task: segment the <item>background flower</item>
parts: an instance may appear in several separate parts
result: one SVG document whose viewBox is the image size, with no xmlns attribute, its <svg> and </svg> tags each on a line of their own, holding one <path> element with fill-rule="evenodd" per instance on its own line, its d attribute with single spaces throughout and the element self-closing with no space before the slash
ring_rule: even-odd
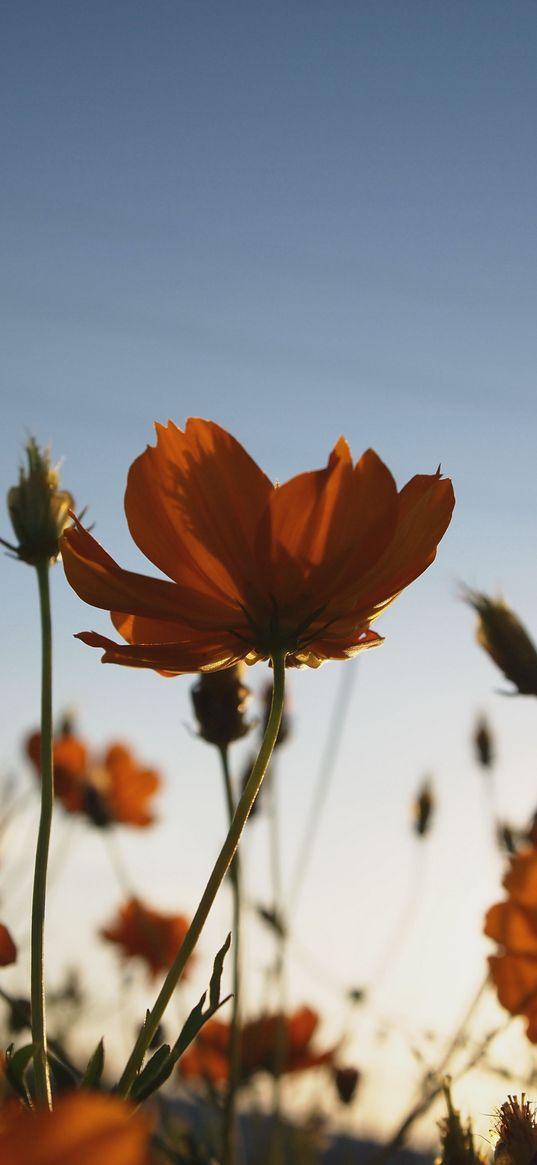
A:
<svg viewBox="0 0 537 1165">
<path fill-rule="evenodd" d="M 182 944 L 189 927 L 187 919 L 182 915 L 167 914 L 148 908 L 136 898 L 131 898 L 121 907 L 116 921 L 101 930 L 101 937 L 120 946 L 124 958 L 137 957 L 144 961 L 153 977 L 168 969 Z"/>
<path fill-rule="evenodd" d="M 537 1042 L 537 849 L 531 848 L 514 855 L 503 883 L 508 893 L 508 899 L 491 907 L 485 918 L 485 934 L 500 944 L 505 953 L 489 957 L 490 971 L 496 987 L 500 1003 L 513 1014 L 524 1014 L 528 1020 L 527 1034 L 530 1041 Z"/>
<path fill-rule="evenodd" d="M 263 1071 L 274 1074 L 278 1055 L 278 1045 L 281 1038 L 282 1053 L 280 1069 L 283 1074 L 298 1072 L 334 1062 L 335 1049 L 316 1051 L 311 1045 L 319 1023 L 319 1016 L 309 1007 L 302 1007 L 289 1015 L 267 1014 L 243 1024 L 240 1035 L 241 1082 L 244 1083 L 257 1073 Z M 227 1081 L 229 1070 L 230 1025 L 218 1019 L 212 1019 L 205 1024 L 195 1041 L 180 1060 L 179 1068 L 183 1077 L 205 1079 L 214 1084 L 223 1084 Z"/>
<path fill-rule="evenodd" d="M 148 1146 L 151 1123 L 147 1115 L 118 1098 L 100 1094 L 77 1092 L 57 1099 L 53 1113 L 43 1110 L 35 1113 L 25 1109 L 14 1110 L 10 1106 L 4 1126 L 0 1128 L 0 1159 L 3 1165 L 95 1165 L 96 1160 L 101 1165 L 149 1165 Z"/>
<path fill-rule="evenodd" d="M 148 804 L 160 787 L 160 778 L 157 771 L 140 766 L 127 746 L 119 743 L 110 744 L 101 758 L 91 756 L 85 742 L 70 731 L 65 731 L 55 738 L 53 748 L 55 794 L 68 812 L 83 814 L 100 827 L 112 823 L 120 823 L 142 828 L 152 824 L 154 817 Z M 26 751 L 36 770 L 40 773 L 40 732 L 35 732 L 26 741 Z"/>
</svg>

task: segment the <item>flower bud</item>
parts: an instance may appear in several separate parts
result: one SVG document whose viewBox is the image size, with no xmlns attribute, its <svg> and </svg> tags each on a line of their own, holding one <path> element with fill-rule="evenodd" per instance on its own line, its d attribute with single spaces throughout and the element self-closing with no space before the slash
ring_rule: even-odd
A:
<svg viewBox="0 0 537 1165">
<path fill-rule="evenodd" d="M 519 1103 L 517 1096 L 509 1096 L 507 1101 L 501 1105 L 497 1115 L 496 1124 L 496 1131 L 499 1138 L 494 1151 L 494 1159 L 495 1165 L 530 1165 L 537 1151 L 537 1131 L 534 1106 L 525 1099 L 523 1092 Z"/>
<path fill-rule="evenodd" d="M 480 765 L 484 768 L 492 768 L 494 761 L 494 743 L 490 727 L 487 720 L 484 716 L 480 716 L 477 722 L 474 735 L 474 742 L 477 759 Z"/>
<path fill-rule="evenodd" d="M 469 603 L 478 613 L 477 637 L 478 641 L 509 680 L 514 683 L 520 694 L 537 695 L 537 651 L 534 644 L 523 625 L 513 611 L 501 599 L 493 600 L 480 593 L 468 591 L 466 596 Z"/>
<path fill-rule="evenodd" d="M 15 547 L 0 539 L 19 559 L 34 566 L 55 561 L 59 553 L 59 539 L 69 520 L 69 511 L 74 505 L 71 493 L 59 489 L 59 474 L 57 468 L 51 468 L 49 451 L 41 452 L 34 438 L 30 438 L 26 446 L 27 468 L 21 467 L 19 473 L 19 483 L 8 491 L 7 503 L 11 521 L 18 543 Z"/>
<path fill-rule="evenodd" d="M 201 674 L 199 679 L 190 692 L 199 727 L 199 735 L 206 741 L 222 749 L 246 735 L 251 726 L 243 717 L 250 697 L 249 689 L 242 682 L 244 667 L 239 664 L 225 670 Z"/>
<path fill-rule="evenodd" d="M 338 1097 L 343 1104 L 350 1105 L 353 1101 L 360 1078 L 360 1073 L 356 1068 L 350 1067 L 335 1067 L 333 1073 L 334 1082 Z"/>
<path fill-rule="evenodd" d="M 431 780 L 426 779 L 423 783 L 413 804 L 414 830 L 419 837 L 423 837 L 428 833 L 431 826 L 432 816 L 434 809 L 434 798 Z"/>
</svg>

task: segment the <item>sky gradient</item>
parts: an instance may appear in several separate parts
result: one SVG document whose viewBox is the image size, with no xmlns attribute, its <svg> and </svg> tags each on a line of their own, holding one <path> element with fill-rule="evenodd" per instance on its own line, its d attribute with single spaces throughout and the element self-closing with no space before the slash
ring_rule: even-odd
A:
<svg viewBox="0 0 537 1165">
<path fill-rule="evenodd" d="M 432 1026 L 448 1035 L 480 979 L 487 944 L 479 937 L 483 909 L 498 897 L 500 867 L 488 842 L 487 806 L 469 740 L 476 713 L 485 709 L 498 734 L 497 794 L 501 813 L 523 821 L 536 806 L 534 706 L 497 695 L 504 684 L 473 642 L 473 616 L 460 600 L 460 582 L 505 596 L 535 631 L 537 349 L 535 277 L 537 168 L 535 134 L 537 8 L 533 3 L 335 0 L 173 2 L 25 2 L 3 6 L 0 73 L 3 175 L 0 191 L 3 424 L 0 430 L 2 489 L 13 483 L 29 431 L 63 460 L 62 479 L 94 525 L 94 534 L 123 566 L 146 569 L 129 537 L 121 503 L 128 466 L 152 438 L 152 422 L 204 415 L 228 427 L 274 480 L 323 465 L 341 432 L 357 457 L 372 445 L 402 485 L 415 473 L 442 469 L 454 482 L 458 507 L 435 564 L 377 625 L 387 643 L 356 663 L 353 692 L 324 818 L 303 886 L 297 929 L 302 942 L 338 982 L 368 981 L 408 900 L 415 846 L 408 826 L 409 802 L 425 773 L 434 775 L 440 805 L 417 917 L 401 951 L 401 964 L 379 988 L 378 1013 L 410 1031 Z M 109 630 L 106 615 L 86 609 L 55 568 L 56 709 L 75 706 L 84 735 L 97 746 L 124 737 L 168 776 L 163 828 L 150 858 L 158 902 L 182 910 L 194 904 L 221 836 L 223 808 L 214 759 L 192 736 L 188 677 L 171 681 L 99 666 L 98 655 L 72 638 L 79 629 Z M 20 743 L 38 716 L 37 614 L 32 573 L 7 560 L 3 561 L 2 768 L 21 769 Z M 290 879 L 332 710 L 341 695 L 340 665 L 290 679 L 296 732 L 280 765 L 283 869 Z M 297 965 L 290 992 L 330 1013 L 332 995 Z M 251 825 L 252 876 L 263 888 L 261 826 Z M 360 1119 L 371 1125 L 385 1116 L 372 1092 Z M 111 890 L 95 872 L 96 917 Z M 216 948 L 228 911 L 224 902 L 210 934 Z M 93 860 L 81 845 L 82 882 Z M 260 667 L 248 677 L 256 688 L 267 678 Z"/>
</svg>

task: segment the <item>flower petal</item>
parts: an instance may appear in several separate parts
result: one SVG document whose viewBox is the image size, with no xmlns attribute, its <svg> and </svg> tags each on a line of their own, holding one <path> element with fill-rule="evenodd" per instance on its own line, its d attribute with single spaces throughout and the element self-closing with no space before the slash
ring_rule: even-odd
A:
<svg viewBox="0 0 537 1165">
<path fill-rule="evenodd" d="M 418 475 L 411 479 L 400 493 L 398 518 L 393 536 L 386 549 L 377 562 L 360 578 L 355 586 L 351 612 L 357 617 L 366 618 L 368 609 L 375 618 L 403 589 L 423 573 L 436 557 L 437 547 L 450 522 L 455 499 L 450 479 L 441 479 L 438 473 L 434 475 Z M 340 595 L 339 600 L 342 604 L 347 603 L 353 592 L 350 584 L 346 592 Z"/>
<path fill-rule="evenodd" d="M 7 1115 L 5 1125 L 0 1131 L 0 1157 L 3 1165 L 95 1165 L 96 1160 L 102 1165 L 146 1165 L 149 1139 L 152 1123 L 148 1115 L 116 1097 L 88 1092 L 77 1091 L 57 1098 L 53 1112 L 43 1109 L 33 1112 L 24 1108 Z"/>
<path fill-rule="evenodd" d="M 244 658 L 244 647 L 239 648 L 230 635 L 229 642 L 210 641 L 197 643 L 158 643 L 127 645 L 119 644 L 95 632 L 83 632 L 74 637 L 93 647 L 104 648 L 103 663 L 112 663 L 141 668 L 150 668 L 171 675 L 182 674 L 228 667 Z"/>
<path fill-rule="evenodd" d="M 17 957 L 17 947 L 7 927 L 2 923 L 0 923 L 0 966 L 3 967 L 11 964 L 15 962 Z"/>
<path fill-rule="evenodd" d="M 537 1043 L 537 959 L 533 958 L 508 954 L 498 956 L 490 956 L 488 960 L 491 974 L 495 984 L 499 1001 L 512 1014 L 525 1014 L 529 1020 L 527 1035 L 530 1040 Z"/>
<path fill-rule="evenodd" d="M 368 450 L 354 469 L 346 441 L 342 437 L 335 446 L 326 469 L 298 475 L 274 491 L 270 505 L 274 562 L 272 587 L 284 612 L 287 605 L 295 604 L 301 595 L 314 597 L 314 608 L 319 607 L 360 575 L 379 558 L 393 535 L 398 513 L 397 491 L 392 475 L 373 451 Z"/>
<path fill-rule="evenodd" d="M 227 625 L 236 615 L 237 609 L 230 601 L 162 579 L 153 578 L 122 569 L 84 528 L 78 524 L 66 532 L 62 541 L 62 558 L 69 583 L 83 600 L 100 609 L 123 611 L 155 619 L 173 620 L 183 626 L 186 611 L 190 626 L 197 624 L 213 628 L 219 619 Z"/>
<path fill-rule="evenodd" d="M 272 483 L 236 440 L 215 423 L 192 417 L 187 422 L 184 432 L 170 421 L 167 427 L 156 425 L 157 445 L 146 449 L 130 468 L 125 499 L 125 509 L 132 536 L 144 554 L 178 583 L 230 597 L 236 602 L 243 601 L 254 585 L 258 590 L 263 580 L 262 566 L 253 553 L 258 526 L 273 488 Z"/>
<path fill-rule="evenodd" d="M 495 904 L 487 913 L 485 922 L 484 933 L 514 954 L 524 954 L 537 956 L 537 909 L 529 910 L 521 907 L 512 901 Z"/>
<path fill-rule="evenodd" d="M 511 898 L 519 904 L 530 908 L 537 909 L 537 849 L 531 848 L 519 852 L 513 858 L 503 883 Z"/>
</svg>

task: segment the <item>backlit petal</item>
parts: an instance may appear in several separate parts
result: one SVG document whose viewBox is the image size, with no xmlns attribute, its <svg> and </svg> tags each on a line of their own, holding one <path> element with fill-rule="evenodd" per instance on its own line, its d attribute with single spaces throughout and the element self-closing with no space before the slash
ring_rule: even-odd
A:
<svg viewBox="0 0 537 1165">
<path fill-rule="evenodd" d="M 125 499 L 125 507 L 131 533 L 141 550 L 162 570 L 182 585 L 199 586 L 213 592 L 216 588 L 237 601 L 262 578 L 262 564 L 256 561 L 253 552 L 257 529 L 273 487 L 268 478 L 233 437 L 214 423 L 191 417 L 187 422 L 184 433 L 170 421 L 167 427 L 157 425 L 157 446 L 147 448 L 131 467 Z"/>
<path fill-rule="evenodd" d="M 122 569 L 87 531 L 78 525 L 67 532 L 62 541 L 62 557 L 68 581 L 79 596 L 92 605 L 103 609 L 124 611 L 134 614 L 183 622 L 183 616 L 187 611 L 190 624 L 213 627 L 218 617 L 228 624 L 237 609 L 225 598 L 220 604 L 214 595 L 184 587 L 163 579 L 153 578 Z"/>
<path fill-rule="evenodd" d="M 91 646 L 104 649 L 102 663 L 114 663 L 133 667 L 150 668 L 169 674 L 182 674 L 231 666 L 245 657 L 239 645 L 229 637 L 228 642 L 211 639 L 206 642 L 166 643 L 126 645 L 118 644 L 104 636 L 94 632 L 79 633 L 76 637 Z"/>
</svg>

